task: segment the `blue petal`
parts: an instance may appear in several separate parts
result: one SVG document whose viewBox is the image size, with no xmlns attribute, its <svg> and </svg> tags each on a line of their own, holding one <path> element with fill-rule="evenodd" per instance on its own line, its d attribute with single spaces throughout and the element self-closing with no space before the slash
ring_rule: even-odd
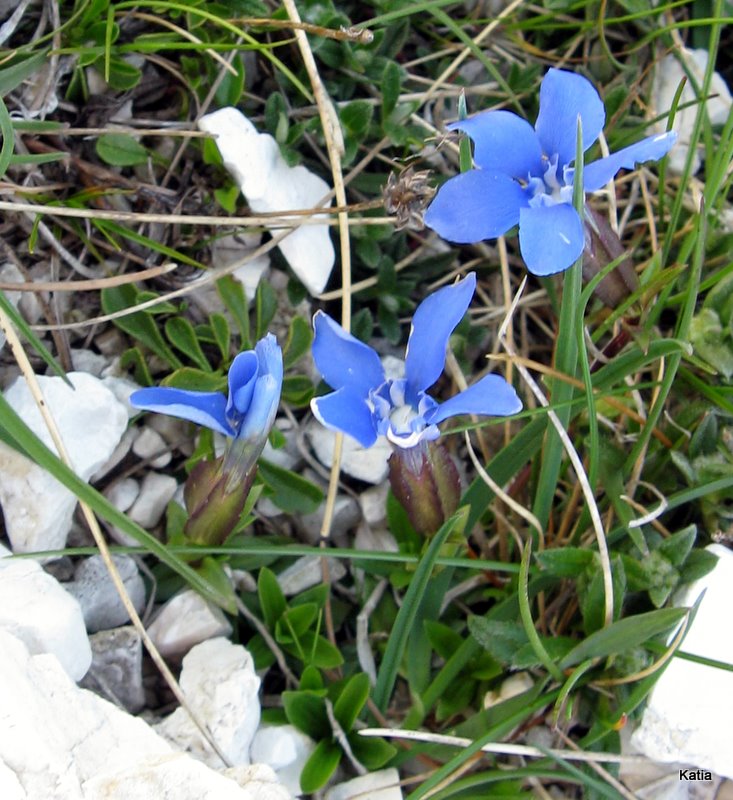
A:
<svg viewBox="0 0 733 800">
<path fill-rule="evenodd" d="M 472 386 L 440 405 L 432 411 L 425 415 L 426 423 L 437 424 L 450 417 L 463 414 L 502 416 L 518 413 L 522 408 L 522 403 L 512 386 L 501 376 L 491 374 L 484 377 Z"/>
<path fill-rule="evenodd" d="M 506 110 L 484 112 L 448 125 L 451 130 L 458 129 L 468 134 L 474 142 L 474 161 L 477 166 L 486 170 L 505 174 L 517 179 L 527 180 L 528 175 L 541 175 L 543 171 L 541 158 L 542 154 L 540 143 L 536 133 L 529 123 L 517 115 Z"/>
<path fill-rule="evenodd" d="M 520 218 L 519 240 L 521 253 L 529 271 L 536 275 L 546 276 L 568 269 L 581 254 L 585 244 L 583 224 L 575 209 L 570 204 L 558 204 L 553 206 L 543 206 L 523 209 Z"/>
<path fill-rule="evenodd" d="M 251 400 L 237 437 L 244 439 L 253 439 L 261 442 L 263 446 L 275 419 L 280 399 L 283 377 L 282 352 L 273 334 L 269 335 L 257 343 L 255 351 L 258 359 L 258 373 Z"/>
<path fill-rule="evenodd" d="M 187 420 L 212 429 L 226 436 L 233 436 L 234 432 L 228 422 L 225 414 L 227 401 L 223 394 L 198 392 L 165 387 L 155 387 L 137 390 L 130 397 L 130 403 L 135 408 L 162 413 Z"/>
<path fill-rule="evenodd" d="M 424 216 L 425 224 L 447 240 L 458 243 L 473 243 L 502 235 L 519 222 L 519 209 L 528 204 L 528 199 L 522 187 L 507 175 L 478 169 L 460 174 L 448 180 L 440 189 Z"/>
<path fill-rule="evenodd" d="M 562 167 L 574 161 L 576 154 L 577 128 L 577 118 L 579 114 L 582 122 L 583 149 L 584 153 L 596 140 L 602 131 L 605 120 L 605 109 L 598 93 L 591 83 L 581 75 L 562 70 L 550 69 L 543 79 L 540 90 L 540 108 L 535 127 L 545 155 L 549 158 L 559 154 L 559 170 L 562 175 Z"/>
<path fill-rule="evenodd" d="M 464 316 L 473 296 L 476 285 L 475 273 L 471 273 L 464 279 L 452 285 L 444 287 L 430 295 L 419 305 L 414 314 L 406 352 L 405 363 L 406 399 L 407 403 L 416 405 L 418 393 L 430 387 L 440 376 L 444 368 L 447 346 L 450 335 Z"/>
<path fill-rule="evenodd" d="M 250 404 L 258 372 L 258 361 L 255 351 L 250 350 L 241 353 L 236 356 L 231 365 L 228 376 L 229 392 L 226 409 L 226 413 L 228 418 L 246 414 Z"/>
<path fill-rule="evenodd" d="M 665 156 L 677 140 L 677 135 L 674 131 L 648 137 L 615 153 L 584 166 L 583 175 L 584 189 L 589 192 L 595 191 L 606 185 L 621 168 L 633 169 L 636 164 L 652 160 L 658 160 Z"/>
<path fill-rule="evenodd" d="M 313 321 L 315 336 L 312 347 L 312 354 L 317 368 L 327 384 L 336 389 L 348 387 L 361 398 L 366 398 L 370 390 L 379 387 L 385 380 L 384 370 L 378 355 L 373 349 L 346 332 L 332 319 L 321 310 L 315 314 Z"/>
<path fill-rule="evenodd" d="M 315 417 L 327 428 L 347 434 L 356 440 L 364 447 L 370 447 L 378 440 L 373 415 L 364 398 L 348 387 L 343 387 L 337 391 L 321 397 L 315 398 L 311 401 L 311 409 Z"/>
</svg>

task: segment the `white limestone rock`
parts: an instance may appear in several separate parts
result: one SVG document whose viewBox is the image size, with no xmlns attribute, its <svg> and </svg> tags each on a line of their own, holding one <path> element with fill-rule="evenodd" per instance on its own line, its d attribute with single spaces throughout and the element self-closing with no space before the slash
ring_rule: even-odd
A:
<svg viewBox="0 0 733 800">
<path fill-rule="evenodd" d="M 0 760 L 0 796 L 5 800 L 171 800 L 284 800 L 281 794 L 257 794 L 260 785 L 253 781 L 252 792 L 183 753 L 174 753 L 169 744 L 140 719 L 131 716 L 90 692 L 76 687 L 51 655 L 31 656 L 21 641 L 0 630 Z"/>
<path fill-rule="evenodd" d="M 141 485 L 139 495 L 129 510 L 128 517 L 145 529 L 152 529 L 161 519 L 168 504 L 175 494 L 178 487 L 176 480 L 171 476 L 151 471 L 146 474 Z"/>
<path fill-rule="evenodd" d="M 104 494 L 107 499 L 121 512 L 126 512 L 133 504 L 140 492 L 140 484 L 134 478 L 125 478 L 114 483 L 105 489 Z"/>
<path fill-rule="evenodd" d="M 183 655 L 200 643 L 216 637 L 228 637 L 232 631 L 231 625 L 220 608 L 207 601 L 193 590 L 188 589 L 177 594 L 163 605 L 148 628 L 148 633 L 161 654 L 166 657 Z"/>
<path fill-rule="evenodd" d="M 267 764 L 252 764 L 250 765 L 233 767 L 223 770 L 222 774 L 236 781 L 246 792 L 246 800 L 292 800 L 292 796 L 285 786 L 280 783 L 276 774 Z"/>
<path fill-rule="evenodd" d="M 84 800 L 266 800 L 267 795 L 254 794 L 245 787 L 239 786 L 235 780 L 215 772 L 198 761 L 182 753 L 172 753 L 147 759 L 119 771 L 103 773 L 83 782 Z M 281 800 L 273 796 L 273 800 Z"/>
<path fill-rule="evenodd" d="M 391 448 L 385 437 L 381 437 L 371 448 L 365 448 L 349 436 L 344 436 L 342 453 L 341 466 L 343 472 L 353 477 L 371 484 L 381 484 L 387 476 L 388 470 L 387 462 L 391 454 Z M 306 436 L 312 447 L 318 460 L 325 466 L 330 468 L 332 464 L 334 444 L 336 434 L 332 431 L 324 428 L 318 421 L 314 420 L 306 429 Z"/>
<path fill-rule="evenodd" d="M 694 77 L 698 86 L 702 86 L 708 60 L 708 52 L 704 49 L 689 49 L 682 46 L 676 54 L 669 54 L 660 61 L 656 70 L 652 93 L 655 108 L 658 113 L 665 113 L 670 109 L 680 83 L 686 76 L 679 59 L 683 59 L 688 69 Z M 674 128 L 679 134 L 677 143 L 668 154 L 667 161 L 669 170 L 679 175 L 683 172 L 698 109 L 696 90 L 688 79 L 683 89 L 675 117 Z M 723 125 L 731 112 L 731 93 L 724 79 L 718 72 L 714 72 L 710 88 L 711 97 L 705 103 L 707 113 L 712 125 Z M 695 153 L 692 165 L 692 174 L 696 174 L 701 165 L 700 155 Z M 656 127 L 661 132 L 665 131 L 667 119 L 662 119 Z M 685 104 L 692 104 L 685 108 Z"/>
<path fill-rule="evenodd" d="M 286 597 L 294 596 L 314 586 L 321 584 L 323 580 L 323 575 L 320 556 L 304 556 L 299 558 L 276 576 L 279 585 Z M 346 575 L 346 568 L 343 563 L 342 559 L 328 558 L 329 574 L 331 581 L 338 581 Z"/>
<path fill-rule="evenodd" d="M 403 795 L 399 783 L 400 779 L 398 771 L 394 768 L 382 769 L 333 786 L 325 793 L 325 800 L 361 800 L 365 798 L 372 800 L 402 800 Z"/>
<path fill-rule="evenodd" d="M 294 725 L 262 725 L 256 733 L 251 745 L 250 754 L 253 761 L 269 765 L 276 772 L 278 780 L 295 796 L 301 795 L 300 776 L 306 762 L 316 747 L 316 743 L 307 735 L 293 726 Z"/>
<path fill-rule="evenodd" d="M 31 654 L 53 654 L 73 681 L 81 680 L 92 662 L 92 655 L 79 603 L 65 591 L 55 578 L 45 572 L 37 561 L 31 559 L 13 560 L 6 557 L 10 552 L 0 545 L 0 631 L 11 634 L 25 644 Z"/>
<path fill-rule="evenodd" d="M 151 459 L 150 466 L 155 469 L 159 469 L 168 465 L 172 459 L 172 455 L 170 449 L 161 435 L 156 431 L 150 427 L 144 427 L 136 439 L 132 447 L 133 453 L 142 459 Z"/>
<path fill-rule="evenodd" d="M 379 525 L 386 520 L 386 509 L 389 486 L 386 482 L 382 484 L 375 486 L 361 493 L 359 499 L 364 521 L 370 525 Z"/>
<path fill-rule="evenodd" d="M 118 444 L 127 426 L 127 410 L 98 379 L 84 373 L 70 372 L 67 377 L 73 385 L 73 389 L 59 377 L 37 376 L 47 406 L 58 426 L 75 472 L 84 480 L 88 480 L 108 459 Z M 0 503 L 3 508 L 7 532 L 15 552 L 28 552 L 64 548 L 77 498 L 47 472 L 4 444 L 0 442 Z M 18 378 L 5 393 L 5 399 L 45 444 L 55 451 L 53 443 L 24 379 Z"/>
<path fill-rule="evenodd" d="M 282 157 L 275 139 L 268 134 L 260 134 L 246 117 L 235 108 L 227 107 L 202 117 L 198 124 L 200 129 L 214 135 L 225 166 L 239 186 L 253 212 L 281 212 L 299 209 L 308 209 L 322 204 L 330 188 L 324 180 L 310 172 L 303 166 L 289 167 Z M 334 263 L 335 256 L 328 225 L 306 224 L 295 229 L 279 243 L 279 248 L 295 273 L 312 294 L 319 294 L 324 290 Z M 316 220 L 325 215 L 315 215 Z"/>
<path fill-rule="evenodd" d="M 111 579 L 101 555 L 95 555 L 81 561 L 76 568 L 73 581 L 65 584 L 65 588 L 80 604 L 88 632 L 92 633 L 117 627 L 129 621 L 129 616 Z M 135 610 L 139 613 L 143 610 L 145 603 L 145 586 L 134 559 L 126 555 L 116 555 L 112 557 Z"/>
<path fill-rule="evenodd" d="M 78 689 L 61 667 L 56 658 L 50 655 L 31 656 L 21 641 L 2 630 L 0 634 L 0 650 L 3 654 L 0 664 L 0 761 L 12 770 L 29 798 L 53 798 L 57 800 L 81 800 L 85 797 L 80 785 L 98 772 L 114 770 L 159 754 L 170 753 L 170 747 L 141 720 L 131 717 L 90 692 Z"/>
<path fill-rule="evenodd" d="M 0 761 L 0 796 L 5 800 L 28 800 L 28 796 L 22 786 L 16 775 L 7 765 Z"/>
<path fill-rule="evenodd" d="M 220 637 L 202 643 L 193 648 L 183 660 L 180 684 L 185 697 L 191 708 L 205 724 L 219 747 L 233 765 L 246 765 L 250 763 L 249 749 L 260 720 L 260 705 L 258 695 L 260 680 L 255 671 L 253 659 L 245 648 Z M 180 708 L 156 726 L 156 730 L 179 749 L 187 751 L 208 765 L 217 768 L 222 767 L 221 761 L 198 731 L 186 710 Z"/>
<path fill-rule="evenodd" d="M 82 687 L 94 691 L 101 696 L 133 713 L 139 712 L 145 705 L 145 695 L 142 677 L 142 642 L 139 632 L 132 626 L 126 626 L 108 630 L 104 630 L 89 637 L 93 655 L 91 667 L 80 683 Z"/>
<path fill-rule="evenodd" d="M 653 760 L 664 762 L 682 762 L 733 779 L 733 740 L 730 735 L 730 721 L 733 717 L 733 673 L 680 659 L 673 659 L 656 684 L 649 698 L 641 723 L 632 736 L 631 744 L 637 750 Z M 706 549 L 720 557 L 715 568 L 706 576 L 687 587 L 673 599 L 678 607 L 692 606 L 705 590 L 704 596 L 682 646 L 684 652 L 733 664 L 733 639 L 730 635 L 730 610 L 733 605 L 733 552 L 720 545 L 711 545 Z"/>
</svg>

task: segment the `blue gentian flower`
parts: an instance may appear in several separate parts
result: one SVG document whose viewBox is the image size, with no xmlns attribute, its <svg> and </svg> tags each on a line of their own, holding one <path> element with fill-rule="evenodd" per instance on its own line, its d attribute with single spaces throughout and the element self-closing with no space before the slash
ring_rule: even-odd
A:
<svg viewBox="0 0 733 800">
<path fill-rule="evenodd" d="M 450 179 L 443 185 L 425 214 L 424 223 L 446 239 L 458 243 L 471 243 L 500 236 L 518 223 L 520 252 L 530 272 L 543 277 L 567 269 L 582 253 L 585 243 L 584 224 L 572 204 L 574 169 L 571 165 L 576 158 L 577 118 L 582 122 L 582 151 L 587 151 L 601 133 L 605 120 L 605 110 L 600 97 L 590 82 L 581 75 L 551 68 L 541 83 L 539 114 L 534 128 L 523 118 L 503 110 L 490 110 L 451 124 L 447 128 L 465 132 L 473 140 L 475 168 Z M 621 168 L 631 169 L 638 163 L 662 158 L 676 141 L 676 133 L 670 132 L 648 137 L 609 156 L 583 166 L 583 190 L 592 192 L 604 187 Z"/>
<path fill-rule="evenodd" d="M 443 371 L 448 340 L 468 308 L 476 286 L 475 274 L 470 274 L 465 279 L 437 291 L 424 300 L 415 311 L 406 352 L 404 378 L 387 379 L 378 354 L 370 347 L 343 330 L 333 319 L 319 310 L 314 317 L 315 336 L 312 348 L 314 361 L 323 378 L 336 391 L 311 401 L 312 412 L 325 427 L 348 434 L 365 447 L 373 446 L 379 436 L 385 436 L 397 448 L 408 449 L 439 438 L 438 424 L 450 417 L 463 414 L 492 415 L 508 415 L 521 411 L 522 404 L 513 388 L 500 376 L 488 375 L 441 405 L 425 392 L 435 383 Z"/>
<path fill-rule="evenodd" d="M 130 395 L 130 402 L 135 408 L 162 413 L 188 420 L 211 429 L 233 439 L 224 469 L 228 472 L 235 470 L 239 477 L 247 473 L 261 452 L 275 419 L 280 398 L 283 376 L 282 352 L 274 336 L 270 333 L 256 344 L 255 349 L 238 354 L 233 361 L 228 374 L 228 397 L 221 393 L 192 391 L 166 387 L 143 388 Z"/>
</svg>

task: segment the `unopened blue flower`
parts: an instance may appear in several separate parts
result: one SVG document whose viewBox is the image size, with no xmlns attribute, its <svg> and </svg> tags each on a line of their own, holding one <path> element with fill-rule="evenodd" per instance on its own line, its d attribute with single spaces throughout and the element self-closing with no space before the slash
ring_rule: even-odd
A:
<svg viewBox="0 0 733 800">
<path fill-rule="evenodd" d="M 246 472 L 260 454 L 275 419 L 280 398 L 283 376 L 282 352 L 274 336 L 269 334 L 256 344 L 255 349 L 238 354 L 233 361 L 228 374 L 228 396 L 218 392 L 204 392 L 184 390 L 170 387 L 155 387 L 138 390 L 130 396 L 130 402 L 135 408 L 162 413 L 194 422 L 232 438 L 237 446 L 229 452 L 237 452 L 239 474 Z"/>
<path fill-rule="evenodd" d="M 471 243 L 500 236 L 518 223 L 521 254 L 529 270 L 536 275 L 548 275 L 567 269 L 583 252 L 585 241 L 583 222 L 572 205 L 574 169 L 571 165 L 576 157 L 577 119 L 581 119 L 583 153 L 598 139 L 605 121 L 605 110 L 600 97 L 588 79 L 570 72 L 550 68 L 541 84 L 539 114 L 534 128 L 523 118 L 503 110 L 490 110 L 451 124 L 447 128 L 464 131 L 473 139 L 475 168 L 450 179 L 443 185 L 425 214 L 424 223 L 446 239 L 459 243 Z M 604 187 L 621 168 L 631 169 L 638 163 L 662 158 L 676 141 L 676 133 L 671 132 L 648 137 L 609 156 L 583 166 L 583 190 L 592 192 Z"/>
<path fill-rule="evenodd" d="M 412 448 L 424 441 L 435 440 L 439 435 L 438 424 L 450 417 L 463 414 L 492 415 L 508 415 L 521 411 L 522 404 L 513 388 L 500 376 L 488 375 L 441 405 L 426 393 L 442 374 L 449 337 L 466 312 L 476 287 L 475 275 L 471 274 L 463 280 L 439 290 L 424 300 L 415 311 L 406 352 L 404 378 L 387 379 L 378 354 L 370 347 L 343 330 L 333 319 L 319 310 L 314 317 L 315 336 L 312 349 L 315 364 L 325 380 L 336 391 L 311 401 L 312 412 L 326 428 L 347 433 L 365 447 L 372 446 L 380 435 L 399 448 Z"/>
</svg>

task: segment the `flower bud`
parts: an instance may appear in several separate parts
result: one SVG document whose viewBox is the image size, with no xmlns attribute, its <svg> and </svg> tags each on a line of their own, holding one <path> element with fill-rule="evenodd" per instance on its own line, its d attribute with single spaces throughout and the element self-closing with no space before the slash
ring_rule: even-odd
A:
<svg viewBox="0 0 733 800">
<path fill-rule="evenodd" d="M 192 469 L 184 488 L 184 500 L 189 516 L 184 528 L 185 537 L 193 544 L 216 546 L 223 544 L 234 529 L 239 519 L 252 486 L 257 467 L 251 468 L 241 480 L 229 487 L 231 474 L 223 469 L 223 457 L 212 461 L 201 461 Z"/>
<path fill-rule="evenodd" d="M 445 521 L 457 508 L 460 497 L 460 479 L 456 468 L 446 448 L 437 441 L 424 441 L 414 447 L 404 449 L 396 448 L 389 460 L 389 479 L 393 493 L 405 509 L 412 525 L 418 533 L 428 536 L 434 535 Z"/>
<path fill-rule="evenodd" d="M 584 281 L 588 282 L 610 263 L 623 255 L 624 249 L 618 236 L 604 216 L 594 210 L 589 206 L 585 208 L 585 244 L 582 269 Z M 615 309 L 632 293 L 638 288 L 639 281 L 630 258 L 625 256 L 609 274 L 604 277 L 596 287 L 595 292 L 604 304 L 610 308 Z"/>
</svg>

